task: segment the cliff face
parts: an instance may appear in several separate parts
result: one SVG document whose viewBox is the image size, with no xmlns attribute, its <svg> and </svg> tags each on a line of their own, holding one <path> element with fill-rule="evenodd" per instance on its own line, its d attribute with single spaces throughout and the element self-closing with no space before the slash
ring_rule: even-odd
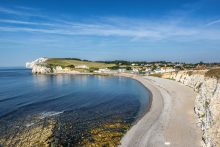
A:
<svg viewBox="0 0 220 147">
<path fill-rule="evenodd" d="M 35 74 L 44 74 L 53 73 L 53 70 L 50 68 L 45 67 L 47 66 L 37 65 L 33 65 L 32 69 L 32 73 Z"/>
<path fill-rule="evenodd" d="M 34 65 L 32 68 L 32 73 L 35 74 L 43 74 L 58 73 L 62 73 L 66 71 L 60 66 L 50 67 L 45 66 L 47 65 L 36 64 L 38 65 Z"/>
<path fill-rule="evenodd" d="M 31 69 L 36 65 L 40 64 L 46 61 L 48 59 L 46 58 L 39 58 L 31 62 L 27 62 L 26 64 L 26 68 L 31 68 Z"/>
<path fill-rule="evenodd" d="M 36 61 L 28 62 L 26 64 L 26 68 L 28 68 L 32 69 L 32 73 L 35 74 L 42 74 L 57 73 L 62 72 L 63 70 L 61 66 L 50 67 L 45 64 L 45 60 L 46 61 L 49 59 L 47 58 L 40 58 L 38 59 L 34 60 Z"/>
<path fill-rule="evenodd" d="M 218 78 L 214 77 L 206 77 L 205 75 L 206 71 L 179 71 L 181 72 L 176 72 L 164 74 L 163 77 L 173 79 L 184 84 L 185 85 L 191 87 L 198 93 L 196 98 L 195 101 L 195 112 L 198 117 L 198 124 L 201 128 L 203 133 L 202 144 L 203 147 L 211 147 L 220 146 L 220 83 Z"/>
<path fill-rule="evenodd" d="M 54 74 L 59 73 L 80 73 L 77 71 L 73 70 L 70 68 L 62 68 L 61 66 L 53 65 L 54 66 L 48 65 L 45 61 L 49 60 L 47 59 L 49 58 L 40 58 L 36 60 L 31 62 L 27 62 L 26 64 L 26 68 L 28 68 L 32 69 L 32 73 L 35 74 L 49 74 L 56 73 Z"/>
</svg>

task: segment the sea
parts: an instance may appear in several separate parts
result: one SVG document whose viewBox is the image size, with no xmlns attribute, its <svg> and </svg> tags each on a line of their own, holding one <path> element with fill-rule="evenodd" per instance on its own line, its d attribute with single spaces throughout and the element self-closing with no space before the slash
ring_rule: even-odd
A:
<svg viewBox="0 0 220 147">
<path fill-rule="evenodd" d="M 114 76 L 88 75 L 57 74 L 55 75 L 33 75 L 30 69 L 22 68 L 0 68 L 0 146 L 89 146 L 93 145 L 100 146 L 117 146 L 125 133 L 146 113 L 149 106 L 149 99 L 150 93 L 142 84 L 135 80 L 130 78 Z"/>
</svg>

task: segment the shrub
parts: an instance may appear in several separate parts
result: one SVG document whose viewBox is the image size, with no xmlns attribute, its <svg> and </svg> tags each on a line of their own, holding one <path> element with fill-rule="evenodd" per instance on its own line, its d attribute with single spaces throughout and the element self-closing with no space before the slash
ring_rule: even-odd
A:
<svg viewBox="0 0 220 147">
<path fill-rule="evenodd" d="M 111 67 L 107 67 L 112 70 L 116 70 L 119 69 L 119 66 L 113 66 Z"/>
</svg>

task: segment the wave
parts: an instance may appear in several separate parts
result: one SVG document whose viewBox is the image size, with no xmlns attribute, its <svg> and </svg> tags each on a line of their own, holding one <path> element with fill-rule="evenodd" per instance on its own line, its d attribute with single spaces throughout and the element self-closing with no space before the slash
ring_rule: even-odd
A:
<svg viewBox="0 0 220 147">
<path fill-rule="evenodd" d="M 43 112 L 41 113 L 39 118 L 42 119 L 46 118 L 47 117 L 51 117 L 57 115 L 58 115 L 64 112 L 65 111 L 51 111 L 47 112 Z"/>
</svg>

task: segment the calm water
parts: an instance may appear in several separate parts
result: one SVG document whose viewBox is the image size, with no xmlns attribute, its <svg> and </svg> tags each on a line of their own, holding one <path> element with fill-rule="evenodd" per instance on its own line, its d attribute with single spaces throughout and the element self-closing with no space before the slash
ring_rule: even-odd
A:
<svg viewBox="0 0 220 147">
<path fill-rule="evenodd" d="M 91 137 L 89 130 L 102 126 L 104 124 L 120 122 L 120 123 L 129 124 L 133 123 L 145 113 L 148 103 L 149 92 L 138 82 L 129 78 L 108 76 L 73 75 L 32 75 L 30 70 L 24 69 L 0 69 L 0 144 L 9 145 L 24 145 L 26 144 L 25 140 L 31 140 L 30 136 L 43 131 L 51 135 L 45 136 L 50 138 L 49 144 L 53 143 L 53 145 L 60 144 L 69 146 L 78 144 L 79 145 L 83 138 Z M 15 138 L 23 138 L 22 141 Z M 121 132 L 126 131 L 122 129 Z"/>
</svg>

